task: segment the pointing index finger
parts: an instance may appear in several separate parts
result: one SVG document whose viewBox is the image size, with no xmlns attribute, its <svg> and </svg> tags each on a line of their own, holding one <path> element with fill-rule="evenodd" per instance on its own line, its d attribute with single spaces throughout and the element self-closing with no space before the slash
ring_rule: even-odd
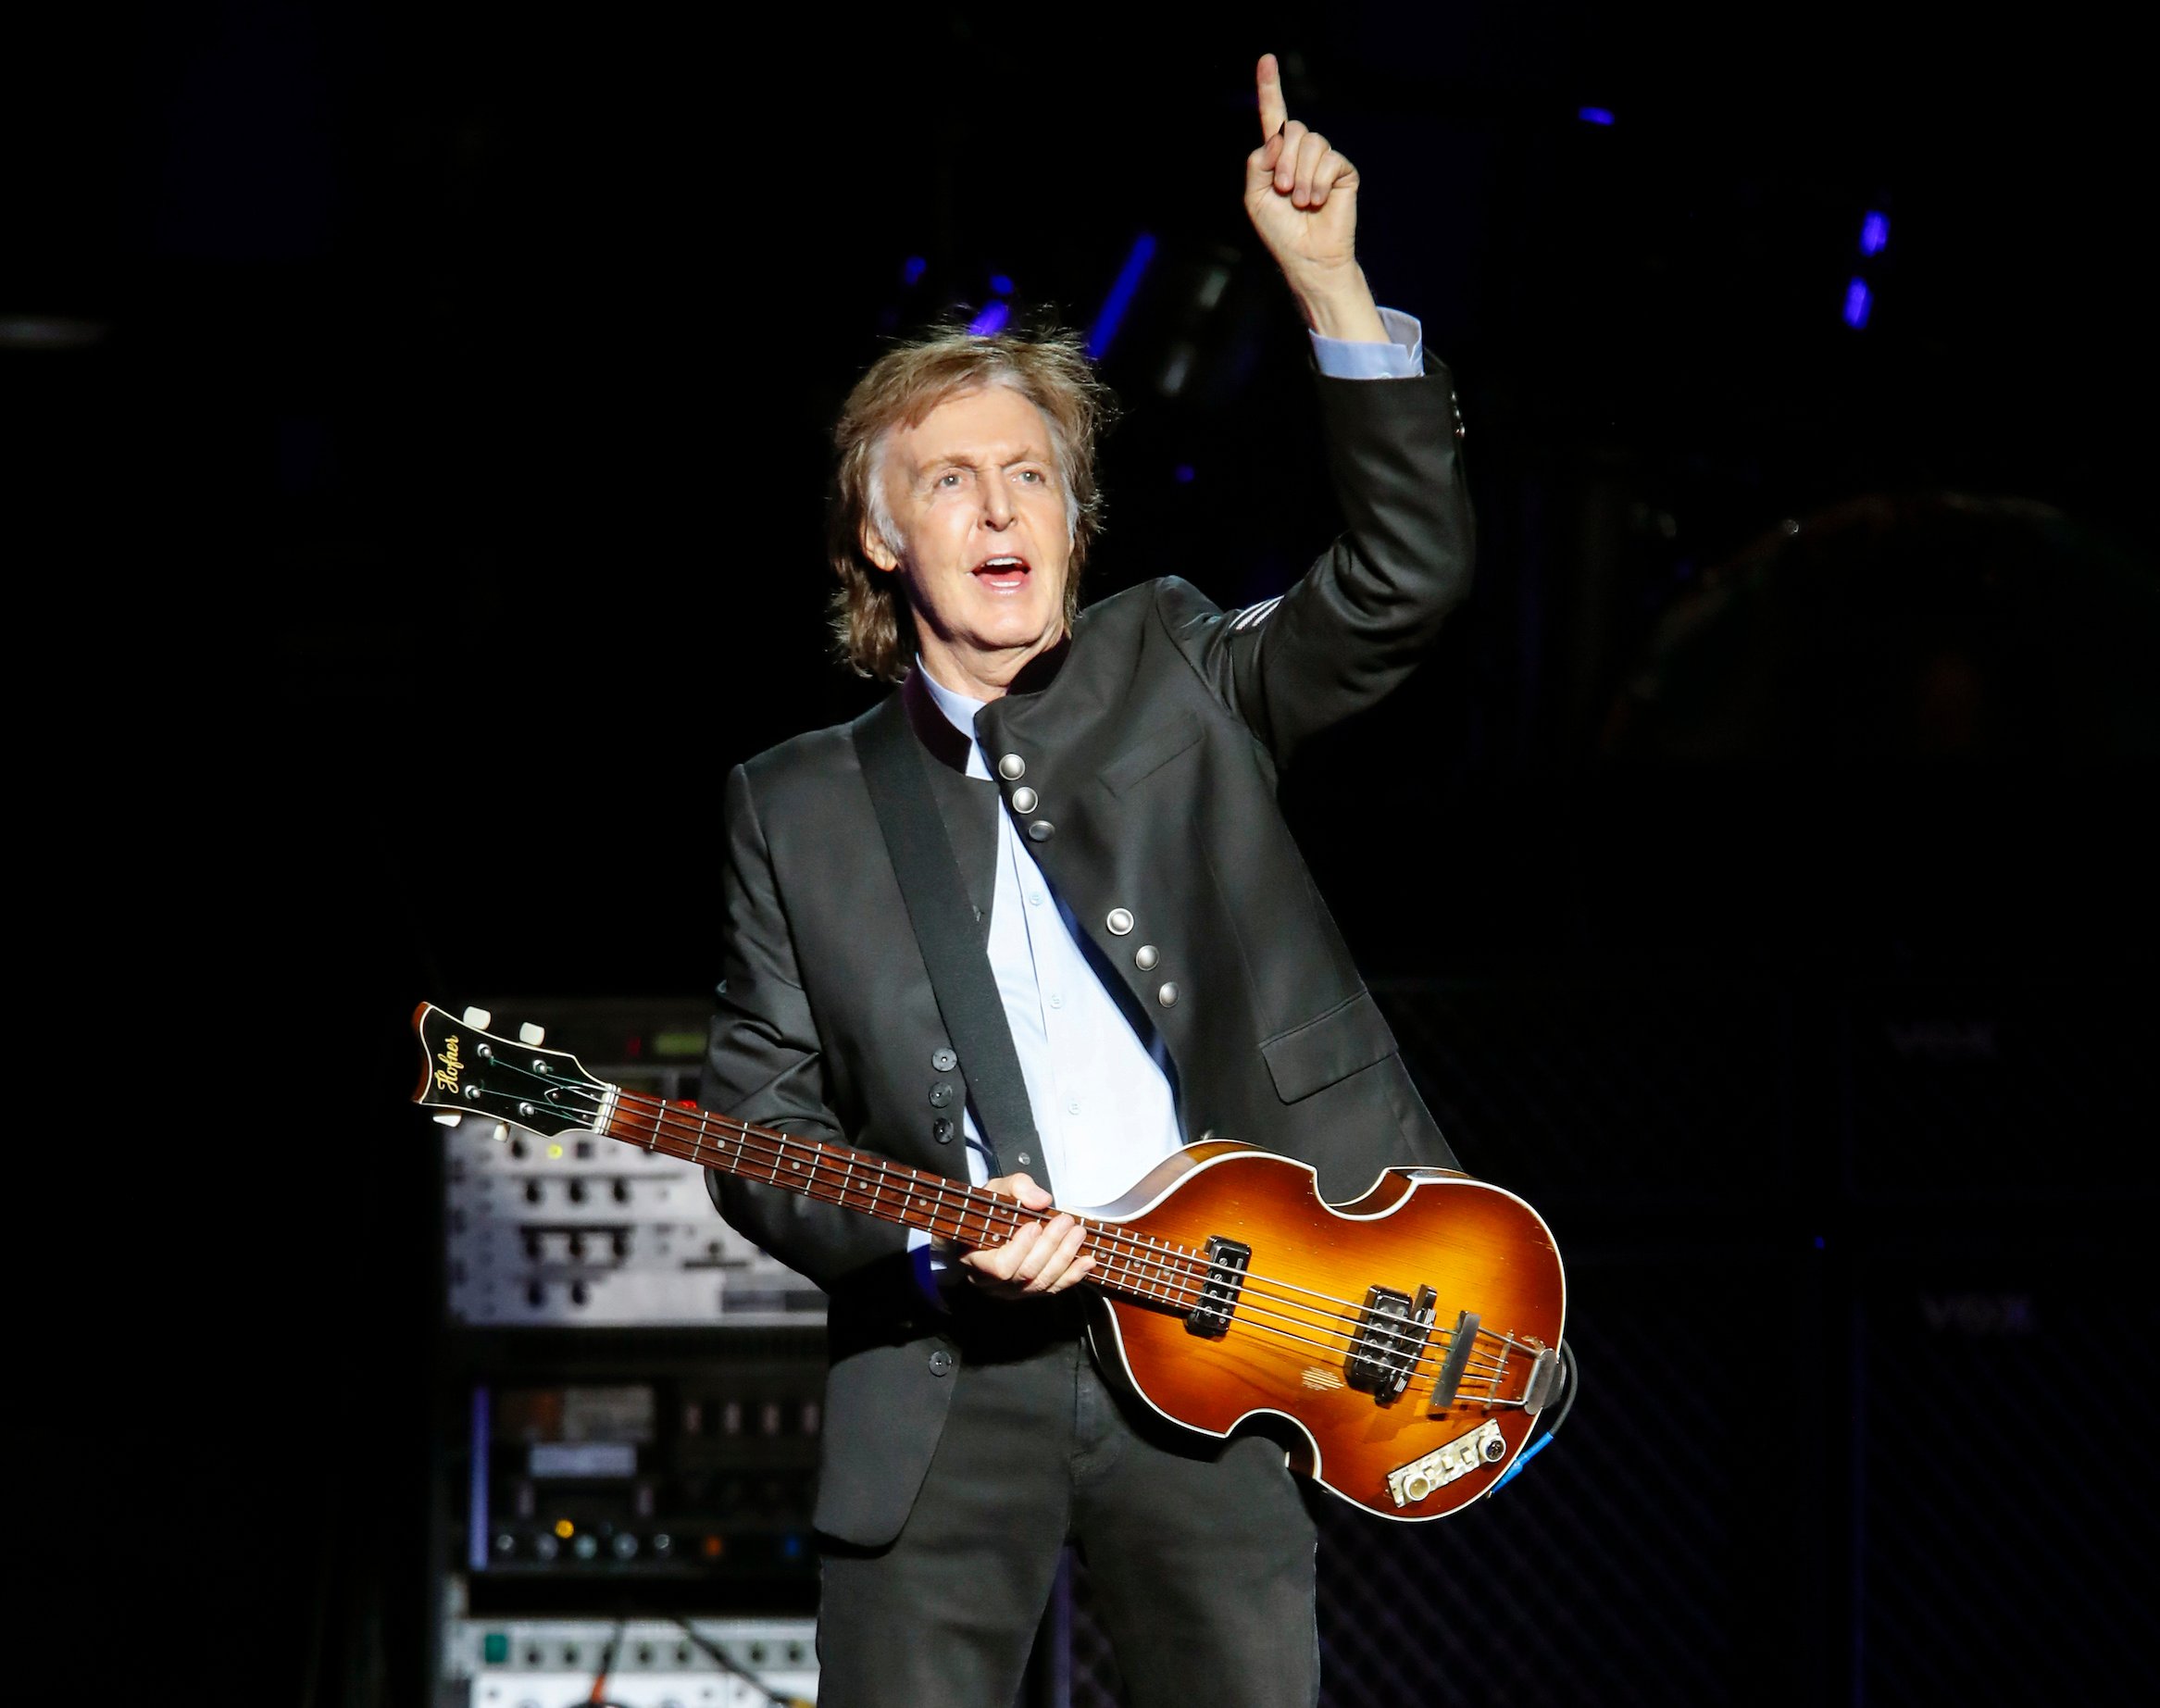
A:
<svg viewBox="0 0 2160 1708">
<path fill-rule="evenodd" d="M 1276 56 L 1270 53 L 1262 56 L 1257 64 L 1256 72 L 1259 117 L 1264 143 L 1278 133 L 1287 120 L 1287 110 Z"/>
</svg>

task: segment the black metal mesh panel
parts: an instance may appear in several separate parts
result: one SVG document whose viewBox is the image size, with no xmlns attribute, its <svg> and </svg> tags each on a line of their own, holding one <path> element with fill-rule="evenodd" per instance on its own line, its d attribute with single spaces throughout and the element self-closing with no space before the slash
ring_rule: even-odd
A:
<svg viewBox="0 0 2160 1708">
<path fill-rule="evenodd" d="M 1754 988 L 1682 990 L 1637 987 L 1503 988 L 1404 982 L 1375 986 L 1408 1063 L 1436 1118 L 1467 1168 L 1542 1203 L 1576 1199 L 1667 1203 L 1763 1192 L 1782 1175 L 1789 1093 L 1787 1003 L 1779 992 Z"/>
<path fill-rule="evenodd" d="M 1854 1554 L 1861 1695 L 1870 1704 L 2114 1702 L 2150 1671 L 2152 1588 L 2158 1580 L 2148 1401 L 2155 1390 L 2155 1310 L 2127 1257 L 2118 1263 L 2033 1261 L 2016 1267 L 1947 1263 L 1882 1265 L 1869 1274 L 1856 1311 L 1863 1433 Z"/>
<path fill-rule="evenodd" d="M 1107 1634 L 1096 1615 L 1086 1565 L 1075 1556 L 1072 1561 L 1071 1677 L 1070 1708 L 1117 1708 L 1125 1702 L 1120 1674 L 1110 1650 Z"/>
<path fill-rule="evenodd" d="M 2121 1193 L 2126 1163 L 2152 1188 L 2151 1041 L 2160 1028 L 2160 1012 L 2147 993 L 2123 989 L 2023 984 L 2015 988 L 1883 987 L 1856 993 L 1845 1015 L 1848 1177 L 1857 1195 L 1880 1201 L 2060 1198 Z"/>
<path fill-rule="evenodd" d="M 1318 1608 L 1327 1708 L 1401 1708 L 1404 1703 L 1667 1703 L 1796 1701 L 1802 1669 L 1790 1664 L 1766 1687 L 1753 1681 L 1755 1651 L 1792 1638 L 1761 1629 L 1766 1615 L 1792 1617 L 1789 1538 L 1797 1494 L 1785 1472 L 1762 1473 L 1794 1458 L 1792 1349 L 1762 1324 L 1782 1318 L 1780 1279 L 1768 1265 L 1680 1264 L 1654 1268 L 1578 1266 L 1568 1332 L 1583 1369 L 1583 1393 L 1558 1440 L 1493 1500 L 1436 1524 L 1404 1525 L 1374 1517 L 1316 1490 L 1321 1536 Z M 1092 1612 L 1084 1570 L 1075 1573 L 1072 1708 L 1107 1708 L 1116 1702 L 1116 1667 Z"/>
</svg>

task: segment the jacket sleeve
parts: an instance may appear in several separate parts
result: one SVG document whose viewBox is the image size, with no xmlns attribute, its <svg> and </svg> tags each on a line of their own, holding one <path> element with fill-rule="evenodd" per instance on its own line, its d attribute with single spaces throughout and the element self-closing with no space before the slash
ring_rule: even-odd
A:
<svg viewBox="0 0 2160 1708">
<path fill-rule="evenodd" d="M 1326 450 L 1346 530 L 1284 595 L 1239 611 L 1223 613 L 1180 583 L 1165 616 L 1181 650 L 1224 700 L 1250 725 L 1280 766 L 1307 737 L 1379 701 L 1408 677 L 1469 586 L 1475 545 L 1471 508 L 1457 454 L 1458 418 L 1452 381 L 1445 369 L 1430 363 L 1421 378 L 1398 380 L 1317 379 Z"/>
<path fill-rule="evenodd" d="M 827 1102 L 821 1050 L 812 1010 L 799 976 L 792 934 L 747 772 L 739 765 L 729 777 L 725 799 L 722 981 L 700 1091 L 704 1104 L 731 1116 L 830 1143 L 846 1141 L 843 1124 Z M 726 1222 L 774 1256 L 833 1293 L 851 1274 L 904 1251 L 905 1230 L 860 1214 L 708 1169 L 707 1188 Z"/>
</svg>

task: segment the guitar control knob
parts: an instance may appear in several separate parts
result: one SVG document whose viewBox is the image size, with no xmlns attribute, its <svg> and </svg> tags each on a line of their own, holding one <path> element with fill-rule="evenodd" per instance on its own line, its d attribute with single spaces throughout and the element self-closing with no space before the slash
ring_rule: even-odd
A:
<svg viewBox="0 0 2160 1708">
<path fill-rule="evenodd" d="M 1489 1463 L 1497 1463 L 1507 1452 L 1505 1440 L 1496 1436 L 1485 1440 L 1481 1451 L 1483 1458 Z"/>
<path fill-rule="evenodd" d="M 539 1045 L 543 1041 L 544 1029 L 540 1026 L 529 1022 L 520 1024 L 518 1034 L 520 1041 L 530 1045 Z"/>
<path fill-rule="evenodd" d="M 1422 1499 L 1431 1491 L 1432 1486 L 1427 1477 L 1417 1476 L 1408 1479 L 1405 1486 L 1405 1492 L 1408 1499 L 1413 1502 Z"/>
</svg>

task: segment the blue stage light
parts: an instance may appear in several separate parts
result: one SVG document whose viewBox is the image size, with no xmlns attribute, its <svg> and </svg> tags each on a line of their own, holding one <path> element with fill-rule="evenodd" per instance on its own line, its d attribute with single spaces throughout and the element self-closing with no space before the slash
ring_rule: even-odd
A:
<svg viewBox="0 0 2160 1708">
<path fill-rule="evenodd" d="M 1865 256 L 1875 256 L 1886 246 L 1890 229 L 1888 218 L 1879 211 L 1869 211 L 1865 215 L 1859 241 L 1860 251 Z"/>
<path fill-rule="evenodd" d="M 927 259 L 920 256 L 909 256 L 904 264 L 903 278 L 905 285 L 911 287 L 919 281 L 927 268 Z"/>
<path fill-rule="evenodd" d="M 1151 233 L 1138 233 L 1130 250 L 1108 293 L 1088 335 L 1087 353 L 1092 359 L 1103 359 L 1126 314 L 1155 253 L 1157 242 Z"/>
<path fill-rule="evenodd" d="M 1612 126 L 1615 121 L 1615 115 L 1608 109 L 1596 106 L 1583 106 L 1577 111 L 1579 119 L 1587 123 L 1602 126 Z"/>
<path fill-rule="evenodd" d="M 1195 469 L 1191 464 L 1179 464 L 1173 470 L 1174 480 L 1181 484 L 1190 483 L 1195 479 Z"/>
<path fill-rule="evenodd" d="M 1856 277 L 1850 281 L 1844 300 L 1843 318 L 1847 324 L 1855 329 L 1865 328 L 1868 320 L 1871 304 L 1871 293 L 1866 281 Z"/>
<path fill-rule="evenodd" d="M 993 336 L 1004 329 L 1010 317 L 1011 309 L 1009 303 L 999 301 L 992 304 L 979 314 L 968 328 L 969 334 L 980 337 Z"/>
<path fill-rule="evenodd" d="M 1014 291 L 1013 281 L 1009 276 L 1002 274 L 993 274 L 989 282 L 993 293 L 1000 296 L 1009 296 Z"/>
</svg>

